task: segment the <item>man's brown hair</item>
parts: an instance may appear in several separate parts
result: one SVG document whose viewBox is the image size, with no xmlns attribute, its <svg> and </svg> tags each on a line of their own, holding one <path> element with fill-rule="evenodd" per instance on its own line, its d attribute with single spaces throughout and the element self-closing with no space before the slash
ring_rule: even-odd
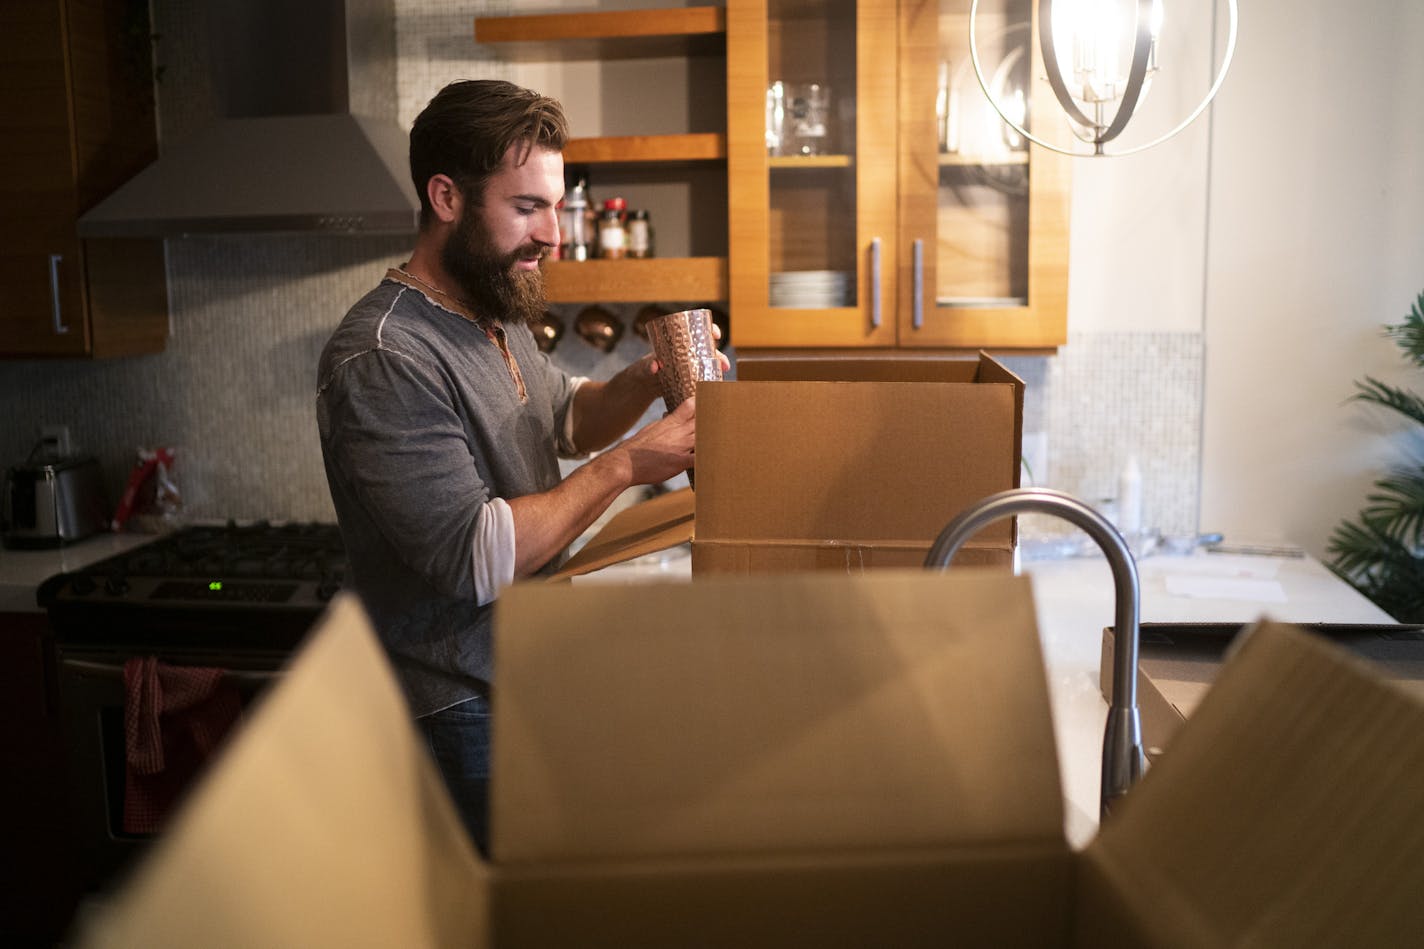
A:
<svg viewBox="0 0 1424 949">
<path fill-rule="evenodd" d="M 516 159 L 521 165 L 535 145 L 561 152 L 568 139 L 568 127 L 561 105 L 554 99 L 502 80 L 464 80 L 449 84 L 436 94 L 415 120 L 410 135 L 409 159 L 412 178 L 421 204 L 420 225 L 425 228 L 433 213 L 425 187 L 436 173 L 450 176 L 468 199 L 480 202 L 485 182 L 499 166 L 510 146 L 522 144 Z"/>
</svg>

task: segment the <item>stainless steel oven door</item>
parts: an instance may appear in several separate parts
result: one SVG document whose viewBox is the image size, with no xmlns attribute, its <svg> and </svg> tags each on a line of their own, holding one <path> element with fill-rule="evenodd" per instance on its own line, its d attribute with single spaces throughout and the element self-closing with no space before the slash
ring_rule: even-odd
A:
<svg viewBox="0 0 1424 949">
<path fill-rule="evenodd" d="M 123 825 L 126 768 L 124 663 L 136 653 L 93 647 L 60 647 L 58 657 L 58 689 L 67 737 L 67 764 L 73 861 L 82 889 L 91 891 L 110 885 L 122 873 L 155 835 L 125 834 Z M 164 663 L 225 669 L 227 681 L 235 685 L 244 702 L 244 715 L 251 713 L 252 705 L 279 676 L 285 655 L 262 653 L 206 653 L 200 650 L 186 650 L 177 654 L 158 654 Z"/>
</svg>

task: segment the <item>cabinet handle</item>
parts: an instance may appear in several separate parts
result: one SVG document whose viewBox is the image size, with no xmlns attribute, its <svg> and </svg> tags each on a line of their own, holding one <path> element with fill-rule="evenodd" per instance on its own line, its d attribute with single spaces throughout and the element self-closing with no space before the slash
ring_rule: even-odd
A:
<svg viewBox="0 0 1424 949">
<path fill-rule="evenodd" d="M 912 244 L 912 328 L 917 330 L 923 327 L 923 239 L 915 239 Z"/>
<path fill-rule="evenodd" d="M 871 290 L 872 294 L 871 309 L 871 329 L 878 329 L 881 325 L 882 320 L 881 307 L 881 239 L 877 237 L 872 239 L 870 247 L 871 253 Z"/>
<path fill-rule="evenodd" d="M 91 660 L 65 657 L 60 660 L 61 667 L 68 672 L 100 679 L 122 681 L 124 672 L 123 663 L 100 662 Z M 281 670 L 223 669 L 224 678 L 239 686 L 262 686 L 282 679 L 284 674 Z"/>
<path fill-rule="evenodd" d="M 62 255 L 52 253 L 49 257 L 49 265 L 53 321 L 53 329 L 56 336 L 69 333 L 69 327 L 63 323 L 59 282 L 59 265 L 62 260 Z"/>
</svg>

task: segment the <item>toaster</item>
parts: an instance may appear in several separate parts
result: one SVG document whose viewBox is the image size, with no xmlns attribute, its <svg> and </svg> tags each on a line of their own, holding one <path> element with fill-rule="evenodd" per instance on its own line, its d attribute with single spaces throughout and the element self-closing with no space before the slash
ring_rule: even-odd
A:
<svg viewBox="0 0 1424 949">
<path fill-rule="evenodd" d="M 0 500 L 0 540 L 5 547 L 22 549 L 58 547 L 82 539 L 105 529 L 108 523 L 108 512 L 103 488 L 101 468 L 96 458 L 75 456 L 30 461 L 6 470 L 3 496 Z"/>
</svg>

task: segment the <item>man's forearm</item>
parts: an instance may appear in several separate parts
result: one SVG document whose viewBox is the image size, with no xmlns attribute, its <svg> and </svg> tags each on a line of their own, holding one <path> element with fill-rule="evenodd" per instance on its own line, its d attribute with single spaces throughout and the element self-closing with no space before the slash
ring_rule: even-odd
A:
<svg viewBox="0 0 1424 949">
<path fill-rule="evenodd" d="M 596 520 L 621 492 L 633 484 L 632 465 L 625 453 L 614 451 L 595 457 L 575 470 L 557 486 L 549 491 L 513 499 L 508 502 L 513 516 L 515 536 L 515 560 L 514 577 L 518 579 L 530 576 L 566 547 Z"/>
<path fill-rule="evenodd" d="M 550 491 L 509 500 L 515 532 L 515 579 L 529 576 L 549 561 L 598 518 L 621 492 L 630 486 L 660 483 L 687 469 L 694 462 L 696 398 L 688 398 L 664 418 L 651 423 L 612 448 L 586 462 Z"/>
<path fill-rule="evenodd" d="M 574 421 L 573 438 L 575 446 L 582 452 L 597 451 L 607 447 L 627 432 L 642 416 L 659 392 L 656 376 L 649 370 L 647 359 L 635 362 L 606 382 L 588 382 L 580 387 L 574 398 Z"/>
</svg>

